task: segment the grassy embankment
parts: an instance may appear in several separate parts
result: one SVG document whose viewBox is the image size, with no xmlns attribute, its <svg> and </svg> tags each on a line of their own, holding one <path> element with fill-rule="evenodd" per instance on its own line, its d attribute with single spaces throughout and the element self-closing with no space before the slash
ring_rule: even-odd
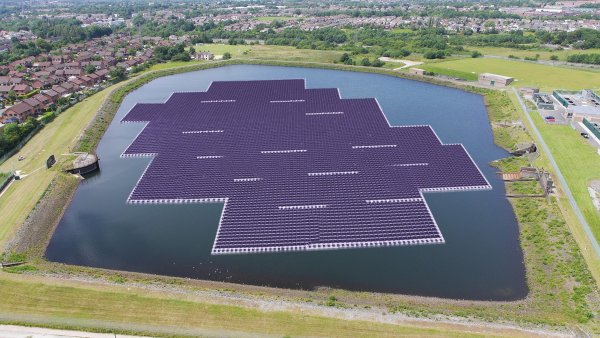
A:
<svg viewBox="0 0 600 338">
<path fill-rule="evenodd" d="M 436 328 L 419 327 L 417 323 L 410 325 L 398 325 L 328 318 L 288 311 L 264 311 L 254 308 L 200 302 L 190 296 L 184 297 L 140 290 L 130 290 L 126 287 L 115 286 L 107 287 L 54 281 L 50 283 L 30 278 L 0 274 L 0 322 L 16 323 L 30 325 L 89 330 L 105 332 L 140 333 L 175 336 L 231 336 L 248 335 L 289 336 L 388 337 L 411 333 L 422 336 L 477 336 L 459 331 L 460 326 L 440 325 Z M 506 329 L 506 335 L 519 334 Z M 487 334 L 492 334 L 502 330 L 489 330 Z"/>
<path fill-rule="evenodd" d="M 590 301 L 586 292 L 589 288 L 589 276 L 578 250 L 568 233 L 560 233 L 562 240 L 556 243 L 556 233 L 547 231 L 536 231 L 532 238 L 523 237 L 531 295 L 525 301 L 505 303 L 458 302 L 441 300 L 433 303 L 424 299 L 407 299 L 390 295 L 367 295 L 337 290 L 341 300 L 340 304 L 365 301 L 375 305 L 387 307 L 391 311 L 400 311 L 423 316 L 439 313 L 463 316 L 471 316 L 493 320 L 501 319 L 518 322 L 549 323 L 559 325 L 574 325 L 579 322 L 588 322 L 589 313 L 597 308 L 597 304 Z M 488 96 L 488 102 L 491 106 L 490 113 L 492 120 L 500 119 L 504 121 L 513 118 L 511 113 L 506 117 L 506 100 L 495 96 Z M 561 215 L 523 219 L 522 232 L 523 236 L 529 233 L 527 225 L 551 227 L 547 225 L 552 221 L 555 226 L 551 228 L 564 231 L 565 227 L 553 221 Z M 32 295 L 31 303 L 20 308 L 22 303 L 5 303 L 8 308 L 22 309 L 24 314 L 34 314 L 43 309 L 36 306 L 43 301 Z M 24 281 L 10 286 L 13 292 L 27 292 L 33 286 Z M 49 281 L 48 292 L 70 293 Z M 106 320 L 118 321 L 121 317 L 120 312 L 111 307 L 112 313 Z M 102 134 L 98 132 L 82 144 L 92 145 Z M 549 259 L 544 253 L 548 247 L 549 242 L 558 248 L 546 254 L 559 259 Z M 144 307 L 131 306 L 129 312 L 141 311 L 143 313 L 150 311 Z M 112 293 L 100 293 L 93 295 L 101 300 L 105 297 L 114 297 Z M 109 118 L 102 120 L 96 120 L 100 127 L 109 123 Z M 75 308 L 69 317 L 81 317 L 80 313 Z M 123 302 L 130 294 L 124 292 L 119 296 Z M 534 210 L 543 210 L 544 203 L 540 203 Z M 517 213 L 527 211 L 531 208 L 521 209 L 516 208 Z M 595 322 L 586 324 L 595 328 Z M 336 66 L 336 68 L 353 69 L 348 67 Z M 61 306 L 68 306 L 70 302 L 66 301 Z M 136 84 L 128 83 L 133 88 Z M 582 288 L 574 289 L 582 284 Z M 317 299 L 322 295 L 316 294 Z"/>
<path fill-rule="evenodd" d="M 117 84 L 84 100 L 67 110 L 46 126 L 17 153 L 0 166 L 0 172 L 7 172 L 17 170 L 22 170 L 24 174 L 30 174 L 26 178 L 14 183 L 4 193 L 0 201 L 0 215 L 2 215 L 2 221 L 0 225 L 0 249 L 4 248 L 9 237 L 13 236 L 17 226 L 23 224 L 27 217 L 58 173 L 58 168 L 49 170 L 45 169 L 45 160 L 53 153 L 59 161 L 65 153 L 71 153 L 74 142 L 92 119 L 98 108 L 108 96 L 111 90 L 123 84 Z M 18 156 L 25 156 L 24 160 L 18 162 Z"/>
</svg>

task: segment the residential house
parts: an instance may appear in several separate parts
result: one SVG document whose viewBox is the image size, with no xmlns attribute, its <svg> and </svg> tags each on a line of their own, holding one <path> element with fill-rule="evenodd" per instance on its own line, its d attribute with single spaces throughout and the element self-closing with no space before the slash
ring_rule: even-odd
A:
<svg viewBox="0 0 600 338">
<path fill-rule="evenodd" d="M 7 108 L 2 116 L 3 123 L 9 119 L 14 118 L 18 119 L 18 121 L 22 122 L 27 119 L 27 117 L 31 116 L 36 113 L 34 108 L 25 102 L 21 102 L 16 104 L 11 107 Z"/>
<path fill-rule="evenodd" d="M 56 102 L 56 101 L 61 95 L 56 91 L 52 89 L 45 91 L 43 94 L 51 99 L 52 103 Z"/>
<path fill-rule="evenodd" d="M 45 94 L 39 93 L 41 94 L 36 94 L 33 98 L 40 102 L 42 106 L 42 109 L 47 110 L 54 102 L 51 97 Z"/>
<path fill-rule="evenodd" d="M 196 58 L 197 60 L 201 60 L 205 61 L 212 60 L 214 57 L 214 55 L 210 52 L 203 51 L 196 54 Z"/>
<path fill-rule="evenodd" d="M 13 89 L 13 85 L 0 85 L 0 94 L 8 94 Z"/>
<path fill-rule="evenodd" d="M 31 91 L 31 87 L 29 85 L 25 84 L 18 84 L 14 86 L 12 90 L 17 94 L 20 95 L 24 95 L 30 92 Z"/>
<path fill-rule="evenodd" d="M 44 105 L 39 101 L 33 97 L 25 99 L 21 102 L 23 102 L 29 105 L 34 109 L 34 113 L 37 114 L 41 113 L 43 111 L 44 107 Z"/>
</svg>

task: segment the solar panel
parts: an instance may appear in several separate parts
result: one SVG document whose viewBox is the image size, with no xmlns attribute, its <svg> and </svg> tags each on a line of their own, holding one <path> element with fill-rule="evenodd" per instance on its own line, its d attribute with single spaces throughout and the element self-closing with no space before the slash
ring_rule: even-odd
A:
<svg viewBox="0 0 600 338">
<path fill-rule="evenodd" d="M 129 203 L 225 203 L 212 253 L 225 254 L 337 249 L 443 243 L 444 239 L 423 197 L 423 192 L 458 191 L 491 189 L 490 185 L 461 144 L 443 144 L 430 126 L 390 126 L 376 99 L 341 99 L 338 89 L 306 89 L 304 80 L 267 80 L 261 81 L 214 81 L 206 92 L 175 93 L 163 104 L 137 104 L 121 122 L 139 122 L 147 125 L 121 156 L 151 156 L 152 160 L 127 198 Z"/>
</svg>

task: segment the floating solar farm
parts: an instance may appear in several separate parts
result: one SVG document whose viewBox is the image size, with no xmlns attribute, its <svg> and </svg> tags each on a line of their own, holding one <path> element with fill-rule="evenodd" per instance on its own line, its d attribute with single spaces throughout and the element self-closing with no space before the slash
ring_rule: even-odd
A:
<svg viewBox="0 0 600 338">
<path fill-rule="evenodd" d="M 163 104 L 137 104 L 121 121 L 129 123 L 146 123 L 145 127 L 121 156 L 128 157 L 153 157 L 128 198 L 128 202 L 136 204 L 167 203 L 225 203 L 211 254 L 227 254 L 337 249 L 444 243 L 444 239 L 423 197 L 424 192 L 462 191 L 492 189 L 489 183 L 461 144 L 443 144 L 430 126 L 390 126 L 376 99 L 341 99 L 338 89 L 306 89 L 304 80 L 214 81 L 206 92 L 175 93 Z"/>
</svg>

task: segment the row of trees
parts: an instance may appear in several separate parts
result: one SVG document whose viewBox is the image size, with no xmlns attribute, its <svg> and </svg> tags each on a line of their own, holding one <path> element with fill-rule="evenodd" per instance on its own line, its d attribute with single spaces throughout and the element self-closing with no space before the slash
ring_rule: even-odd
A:
<svg viewBox="0 0 600 338">
<path fill-rule="evenodd" d="M 367 66 L 376 67 L 380 67 L 386 64 L 378 59 L 376 59 L 372 62 L 367 58 L 362 58 L 362 59 L 359 64 L 359 65 L 369 67 Z M 345 53 L 340 57 L 339 62 L 340 62 L 347 65 L 355 65 L 357 64 L 352 57 L 347 53 Z"/>
<path fill-rule="evenodd" d="M 589 64 L 600 65 L 600 54 L 596 53 L 593 53 L 589 54 L 576 54 L 570 55 L 566 58 L 568 62 L 579 63 Z"/>
<path fill-rule="evenodd" d="M 557 32 L 553 32 L 539 31 L 535 34 L 538 40 L 542 43 L 558 44 L 564 46 L 571 45 L 576 48 L 581 49 L 585 49 L 600 48 L 600 31 L 593 29 L 580 29 L 570 32 L 561 31 Z"/>
</svg>

